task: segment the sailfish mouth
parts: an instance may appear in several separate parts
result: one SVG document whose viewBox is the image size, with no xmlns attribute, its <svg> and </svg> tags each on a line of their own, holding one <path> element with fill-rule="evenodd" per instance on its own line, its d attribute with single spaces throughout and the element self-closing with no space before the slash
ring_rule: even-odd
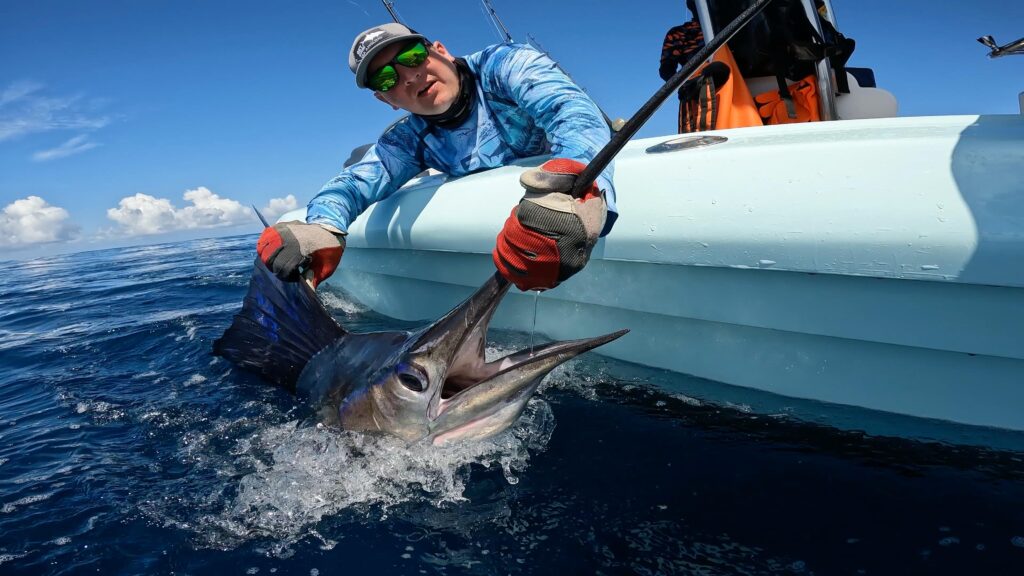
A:
<svg viewBox="0 0 1024 576">
<path fill-rule="evenodd" d="M 414 351 L 428 354 L 446 366 L 441 386 L 435 392 L 428 406 L 428 418 L 432 420 L 448 420 L 442 428 L 462 425 L 502 410 L 512 404 L 522 404 L 535 390 L 542 378 L 557 366 L 578 355 L 616 339 L 629 331 L 623 330 L 593 338 L 553 342 L 531 349 L 517 351 L 490 362 L 486 361 L 485 353 L 487 328 L 494 313 L 511 284 L 498 274 L 494 275 L 469 298 L 428 328 L 418 340 Z"/>
<path fill-rule="evenodd" d="M 479 385 L 507 374 L 513 374 L 528 379 L 542 377 L 560 364 L 571 358 L 616 339 L 629 332 L 628 328 L 599 337 L 567 341 L 558 341 L 545 344 L 541 346 L 511 353 L 495 361 L 487 362 L 483 350 L 477 354 L 473 346 L 460 350 L 460 355 L 465 355 L 461 362 L 450 369 L 444 381 L 441 392 L 441 399 L 445 401 L 453 401 L 461 394 Z"/>
</svg>

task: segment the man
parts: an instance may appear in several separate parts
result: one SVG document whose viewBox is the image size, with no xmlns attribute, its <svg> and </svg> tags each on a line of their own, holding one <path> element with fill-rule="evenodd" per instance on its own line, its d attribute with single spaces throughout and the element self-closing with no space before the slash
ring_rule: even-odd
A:
<svg viewBox="0 0 1024 576">
<path fill-rule="evenodd" d="M 704 38 L 700 24 L 697 19 L 695 0 L 687 0 L 686 5 L 691 15 L 691 20 L 681 25 L 671 28 L 666 34 L 661 52 L 659 72 L 660 77 L 666 81 L 676 73 L 680 66 L 684 66 L 691 56 L 704 46 Z M 678 133 L 686 132 L 684 96 L 681 90 L 679 94 L 680 101 Z"/>
<path fill-rule="evenodd" d="M 358 87 L 371 89 L 380 102 L 412 113 L 390 126 L 359 161 L 328 182 L 308 206 L 306 223 L 287 222 L 265 229 L 256 246 L 260 257 L 277 276 L 294 281 L 305 268 L 312 274 L 314 286 L 335 272 L 344 250 L 346 230 L 351 222 L 371 204 L 388 197 L 419 172 L 431 167 L 456 177 L 505 164 L 515 159 L 549 153 L 555 158 L 521 176 L 526 193 L 499 232 L 492 258 L 500 273 L 522 290 L 552 288 L 585 267 L 597 238 L 608 233 L 616 216 L 610 165 L 580 199 L 568 194 L 583 168 L 611 138 L 599 108 L 552 61 L 528 46 L 505 44 L 492 46 L 463 58 L 453 57 L 441 42 L 432 42 L 401 24 L 393 23 L 370 28 L 356 37 L 348 57 Z"/>
</svg>

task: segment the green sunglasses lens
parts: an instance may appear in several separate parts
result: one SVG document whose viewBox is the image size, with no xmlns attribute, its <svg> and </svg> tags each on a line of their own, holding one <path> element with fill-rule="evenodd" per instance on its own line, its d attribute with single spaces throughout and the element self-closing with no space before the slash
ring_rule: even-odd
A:
<svg viewBox="0 0 1024 576">
<path fill-rule="evenodd" d="M 391 89 L 397 84 L 398 76 L 397 70 L 393 66 L 389 64 L 374 72 L 370 78 L 368 83 L 370 88 L 376 91 L 385 92 Z"/>
<path fill-rule="evenodd" d="M 427 49 L 422 42 L 418 42 L 413 45 L 408 47 L 399 53 L 395 58 L 395 62 L 406 67 L 416 67 L 420 65 L 427 59 L 428 53 Z"/>
<path fill-rule="evenodd" d="M 418 67 L 428 58 L 429 52 L 424 43 L 418 41 L 406 47 L 395 56 L 392 61 L 369 75 L 367 83 L 372 90 L 380 92 L 386 92 L 394 87 L 398 80 L 398 73 L 394 66 L 395 63 L 410 68 Z"/>
</svg>

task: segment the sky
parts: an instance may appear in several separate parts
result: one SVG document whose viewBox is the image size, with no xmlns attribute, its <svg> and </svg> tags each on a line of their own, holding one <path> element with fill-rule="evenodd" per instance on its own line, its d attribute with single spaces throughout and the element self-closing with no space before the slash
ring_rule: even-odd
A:
<svg viewBox="0 0 1024 576">
<path fill-rule="evenodd" d="M 248 206 L 256 205 L 271 218 L 306 203 L 338 171 L 354 146 L 373 141 L 399 114 L 355 86 L 345 55 L 360 30 L 391 20 L 379 0 L 236 1 L 200 0 L 0 0 L 0 261 L 109 247 L 255 232 L 261 228 Z M 1000 45 L 1024 36 L 1024 1 L 982 0 L 973 3 L 924 1 L 833 0 L 839 30 L 858 43 L 849 65 L 873 68 L 879 85 L 897 95 L 901 116 L 1020 113 L 1017 94 L 1024 91 L 1024 56 L 990 59 L 977 37 L 991 33 Z M 491 0 L 516 42 L 534 36 L 612 118 L 627 118 L 659 88 L 658 59 L 665 30 L 688 19 L 683 0 L 557 0 Z M 394 1 L 401 19 L 456 54 L 468 54 L 500 40 L 477 0 Z M 654 137 L 675 131 L 676 109 L 671 102 L 661 108 L 637 136 Z"/>
</svg>

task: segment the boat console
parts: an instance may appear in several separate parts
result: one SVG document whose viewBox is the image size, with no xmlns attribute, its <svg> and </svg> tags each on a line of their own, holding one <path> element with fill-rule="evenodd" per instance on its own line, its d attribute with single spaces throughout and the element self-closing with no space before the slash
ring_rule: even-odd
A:
<svg viewBox="0 0 1024 576">
<path fill-rule="evenodd" d="M 836 30 L 831 4 L 822 0 L 776 0 L 728 43 L 752 96 L 778 90 L 783 80 L 789 86 L 812 72 L 817 79 L 820 116 L 822 120 L 844 120 L 895 117 L 898 109 L 897 100 L 893 94 L 874 85 L 872 70 L 860 69 L 851 73 L 844 65 L 853 47 L 853 41 L 844 38 Z M 705 39 L 710 40 L 734 18 L 752 4 L 752 0 L 695 0 L 697 14 Z M 814 52 L 834 54 L 817 60 L 810 59 Z M 845 54 L 839 45 L 840 41 L 846 43 Z"/>
</svg>

